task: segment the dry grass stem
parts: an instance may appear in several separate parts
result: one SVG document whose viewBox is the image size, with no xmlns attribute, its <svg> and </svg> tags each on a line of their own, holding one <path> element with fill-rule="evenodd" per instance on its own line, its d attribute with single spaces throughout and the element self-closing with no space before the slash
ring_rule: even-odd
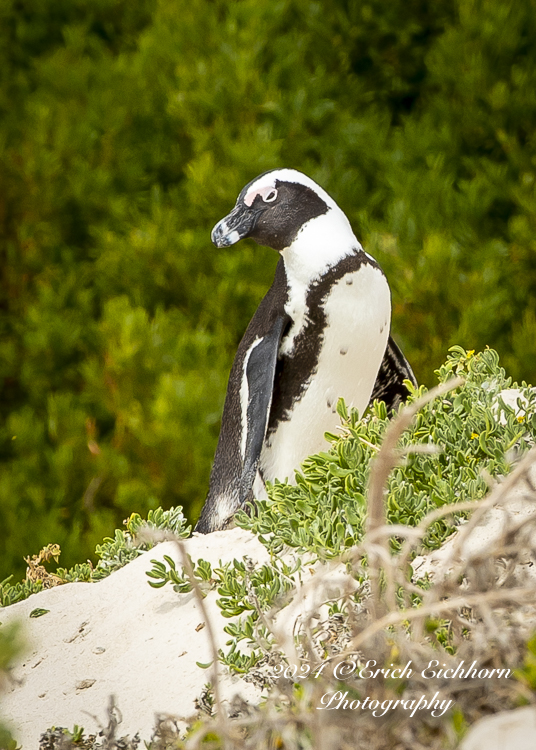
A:
<svg viewBox="0 0 536 750">
<path fill-rule="evenodd" d="M 384 526 L 386 521 L 385 510 L 385 486 L 389 475 L 400 459 L 401 453 L 396 447 L 401 435 L 411 424 L 418 411 L 426 404 L 463 384 L 464 380 L 458 376 L 428 392 L 409 406 L 404 406 L 386 431 L 380 450 L 372 461 L 367 498 L 367 524 L 364 545 L 368 549 L 372 598 L 372 605 L 374 616 L 379 617 L 382 613 L 383 609 L 380 580 L 381 570 L 380 560 L 390 556 L 388 538 L 384 536 L 376 537 L 376 544 L 371 544 L 370 539 L 380 527 Z M 391 610 L 395 606 L 394 581 L 389 572 L 390 566 L 384 568 L 387 579 L 387 591 L 388 605 Z"/>
<path fill-rule="evenodd" d="M 218 651 L 213 626 L 205 605 L 204 599 L 204 595 L 195 576 L 190 559 L 188 555 L 183 541 L 175 536 L 175 541 L 178 547 L 183 567 L 190 582 L 204 621 L 206 625 L 207 635 L 212 661 L 212 688 L 214 695 L 214 699 L 216 706 L 216 721 L 223 737 L 228 738 L 229 735 L 227 714 L 225 712 L 222 705 L 219 672 L 219 662 Z M 230 746 L 226 738 L 225 747 Z"/>
</svg>

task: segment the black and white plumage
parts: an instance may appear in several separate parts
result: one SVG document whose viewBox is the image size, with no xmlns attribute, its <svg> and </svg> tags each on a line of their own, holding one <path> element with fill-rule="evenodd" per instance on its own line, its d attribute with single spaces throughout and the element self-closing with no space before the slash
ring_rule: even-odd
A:
<svg viewBox="0 0 536 750">
<path fill-rule="evenodd" d="M 230 374 L 221 427 L 207 498 L 195 530 L 205 533 L 226 527 L 235 512 L 248 500 L 265 496 L 264 482 L 276 479 L 294 481 L 294 471 L 307 456 L 327 448 L 324 432 L 334 430 L 339 422 L 336 407 L 339 396 L 362 413 L 373 398 L 382 399 L 392 411 L 408 396 L 404 378 L 416 382 L 407 360 L 390 336 L 390 291 L 386 278 L 376 261 L 363 251 L 344 213 L 324 190 L 304 174 L 287 168 L 261 174 L 241 191 L 233 210 L 213 228 L 212 241 L 221 248 L 248 237 L 281 253 L 272 285 L 257 309 L 241 341 Z"/>
</svg>

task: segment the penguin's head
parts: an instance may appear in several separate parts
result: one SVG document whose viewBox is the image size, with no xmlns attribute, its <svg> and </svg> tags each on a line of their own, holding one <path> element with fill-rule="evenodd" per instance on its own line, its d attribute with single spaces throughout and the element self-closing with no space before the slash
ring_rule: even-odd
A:
<svg viewBox="0 0 536 750">
<path fill-rule="evenodd" d="M 264 173 L 245 186 L 239 195 L 234 209 L 213 228 L 211 239 L 218 248 L 232 245 L 244 238 L 251 238 L 260 244 L 282 251 L 292 244 L 304 226 L 318 217 L 334 212 L 346 218 L 333 199 L 318 185 L 304 174 L 292 169 L 278 169 Z"/>
</svg>

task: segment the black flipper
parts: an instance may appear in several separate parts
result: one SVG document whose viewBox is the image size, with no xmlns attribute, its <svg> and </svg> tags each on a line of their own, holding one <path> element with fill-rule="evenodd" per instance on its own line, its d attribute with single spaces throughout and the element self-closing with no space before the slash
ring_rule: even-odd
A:
<svg viewBox="0 0 536 750">
<path fill-rule="evenodd" d="M 402 352 L 390 335 L 386 349 L 371 396 L 370 403 L 375 400 L 384 401 L 390 414 L 398 410 L 399 405 L 407 399 L 408 393 L 407 388 L 402 381 L 407 379 L 417 386 L 417 382 L 410 365 Z"/>
<path fill-rule="evenodd" d="M 272 398 L 274 379 L 278 357 L 279 345 L 290 320 L 284 308 L 287 285 L 283 262 L 281 259 L 276 269 L 274 283 L 260 304 L 248 327 L 240 344 L 231 370 L 224 407 L 219 438 L 211 474 L 208 495 L 194 531 L 208 533 L 226 527 L 234 514 L 247 500 L 252 499 L 252 490 L 266 433 Z M 248 396 L 245 445 L 242 452 L 243 414 L 241 400 L 244 371 L 244 364 Z"/>
<path fill-rule="evenodd" d="M 273 392 L 273 388 L 278 352 L 283 330 L 287 322 L 285 318 L 281 317 L 275 323 L 272 329 L 251 352 L 246 369 L 249 397 L 247 413 L 247 434 L 242 474 L 240 480 L 240 488 L 239 497 L 240 505 L 244 504 L 250 497 L 266 433 Z"/>
</svg>

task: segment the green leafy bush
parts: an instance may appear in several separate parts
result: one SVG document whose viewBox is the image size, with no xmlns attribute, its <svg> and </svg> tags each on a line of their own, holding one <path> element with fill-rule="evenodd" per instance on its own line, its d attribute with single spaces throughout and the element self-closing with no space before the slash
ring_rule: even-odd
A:
<svg viewBox="0 0 536 750">
<path fill-rule="evenodd" d="M 456 374 L 465 378 L 465 384 L 452 393 L 432 401 L 419 411 L 413 426 L 405 432 L 401 440 L 401 447 L 420 446 L 438 451 L 409 453 L 402 464 L 392 472 L 388 482 L 387 513 L 389 522 L 415 526 L 432 509 L 462 500 L 482 498 L 488 490 L 485 474 L 495 477 L 506 475 L 515 459 L 526 451 L 536 436 L 536 393 L 524 383 L 520 390 L 517 411 L 503 402 L 499 392 L 512 386 L 511 378 L 507 378 L 495 351 L 489 349 L 477 354 L 455 346 L 447 361 L 437 372 L 441 384 Z M 258 512 L 237 514 L 237 524 L 258 534 L 275 553 L 286 545 L 311 551 L 320 556 L 334 556 L 361 539 L 365 517 L 365 496 L 371 459 L 381 444 L 389 422 L 384 404 L 376 403 L 363 421 L 355 410 L 349 415 L 341 402 L 338 410 L 343 420 L 342 435 L 332 435 L 332 450 L 311 457 L 305 461 L 294 485 L 276 483 L 271 489 L 269 499 L 257 503 Z M 452 521 L 442 519 L 433 524 L 424 542 L 428 548 L 437 548 L 452 530 Z M 422 393 L 422 387 L 411 394 L 410 402 Z"/>
<path fill-rule="evenodd" d="M 190 536 L 191 528 L 187 523 L 181 508 L 172 508 L 165 511 L 160 507 L 153 511 L 149 511 L 147 519 L 143 519 L 139 514 L 133 513 L 124 523 L 126 530 L 116 529 L 113 539 L 106 537 L 96 548 L 95 555 L 100 559 L 94 568 L 91 563 L 77 563 L 71 568 L 58 568 L 55 575 L 60 580 L 53 585 L 78 581 L 87 582 L 101 580 L 139 556 L 143 552 L 153 547 L 154 543 L 134 539 L 142 527 L 170 531 L 179 538 Z M 26 580 L 13 584 L 11 575 L 0 583 L 0 607 L 4 607 L 22 600 L 44 589 L 43 580 Z"/>
</svg>

